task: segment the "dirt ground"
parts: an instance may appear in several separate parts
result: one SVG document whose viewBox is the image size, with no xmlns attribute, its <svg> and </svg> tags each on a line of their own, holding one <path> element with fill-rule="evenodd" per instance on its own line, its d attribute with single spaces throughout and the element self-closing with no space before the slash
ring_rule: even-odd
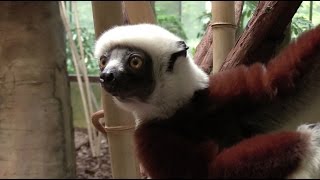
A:
<svg viewBox="0 0 320 180">
<path fill-rule="evenodd" d="M 99 157 L 93 157 L 89 146 L 89 141 L 86 129 L 75 128 L 74 132 L 75 138 L 76 160 L 76 175 L 77 179 L 110 179 L 112 178 L 110 158 L 109 149 L 106 139 L 102 136 L 101 145 L 101 153 Z M 147 177 L 143 173 L 141 179 L 147 179 Z"/>
<path fill-rule="evenodd" d="M 99 157 L 93 157 L 90 149 L 89 144 L 88 136 L 86 132 L 86 129 L 82 129 L 76 128 L 74 132 L 75 133 L 75 137 L 76 159 L 76 168 L 77 174 L 76 174 L 78 179 L 108 179 L 112 178 L 111 169 L 110 158 L 108 146 L 106 139 L 104 137 L 102 138 L 101 149 L 101 156 Z"/>
</svg>

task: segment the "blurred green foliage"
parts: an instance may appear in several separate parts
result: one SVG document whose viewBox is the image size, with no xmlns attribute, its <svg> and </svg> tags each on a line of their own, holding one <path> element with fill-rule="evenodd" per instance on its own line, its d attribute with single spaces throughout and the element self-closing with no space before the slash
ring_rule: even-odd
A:
<svg viewBox="0 0 320 180">
<path fill-rule="evenodd" d="M 165 28 L 171 32 L 175 34 L 181 38 L 187 40 L 187 37 L 185 32 L 183 29 L 182 24 L 179 18 L 179 17 L 173 15 L 169 15 L 165 13 L 165 11 L 161 8 L 157 6 L 155 7 L 156 13 L 156 15 L 157 21 L 160 26 Z"/>
<path fill-rule="evenodd" d="M 99 74 L 98 61 L 94 58 L 93 53 L 93 48 L 95 39 L 95 35 L 91 32 L 89 32 L 87 28 L 83 27 L 81 29 L 80 27 L 81 33 L 81 41 L 83 46 L 84 54 L 84 59 L 87 69 L 89 75 L 97 75 Z M 67 67 L 69 74 L 76 74 L 75 69 L 73 64 L 71 51 L 69 41 L 66 41 L 66 47 L 67 63 Z M 79 53 L 80 51 L 80 46 L 77 39 L 78 38 L 77 29 L 75 28 L 71 28 L 72 38 L 78 50 Z"/>
<path fill-rule="evenodd" d="M 309 21 L 309 20 L 302 16 L 297 16 L 293 17 L 291 25 L 292 37 L 292 38 L 296 38 L 300 34 L 305 31 L 309 29 L 314 27 L 313 23 Z"/>
<path fill-rule="evenodd" d="M 196 45 L 199 42 L 203 35 L 211 18 L 211 13 L 205 11 L 205 1 L 189 1 L 174 2 L 169 1 L 165 2 L 156 1 L 155 6 L 155 11 L 157 19 L 159 25 L 167 29 L 173 33 L 188 41 L 188 46 L 189 44 L 191 54 L 194 54 Z M 99 71 L 98 66 L 98 61 L 93 56 L 93 50 L 95 37 L 94 32 L 91 3 L 89 1 L 79 2 L 78 3 L 79 16 L 82 34 L 81 39 L 84 47 L 85 55 L 85 63 L 86 63 L 89 75 L 98 75 Z M 310 10 L 310 1 L 303 1 L 297 12 L 292 20 L 291 27 L 291 38 L 295 38 L 305 31 L 320 23 L 320 2 L 313 1 L 312 22 L 309 20 Z M 258 1 L 245 1 L 244 4 L 243 11 L 239 26 L 239 33 L 243 32 L 254 12 Z M 67 59 L 68 71 L 71 75 L 75 73 L 68 40 L 67 42 Z M 76 39 L 77 37 L 76 30 L 73 23 L 72 25 L 71 23 L 73 38 L 79 50 L 78 43 Z M 73 13 L 68 12 L 71 20 Z M 70 3 L 67 3 L 67 9 L 70 9 Z"/>
<path fill-rule="evenodd" d="M 291 26 L 291 38 L 295 38 L 301 34 L 303 32 L 315 26 L 315 23 L 311 22 L 308 18 L 310 13 L 312 13 L 314 18 L 315 22 L 318 23 L 320 22 L 320 15 L 319 13 L 315 14 L 315 9 L 320 10 L 320 3 L 314 3 L 313 11 L 309 12 L 309 5 L 310 1 L 304 1 L 301 5 L 292 19 Z M 240 30 L 239 28 L 240 34 L 244 30 L 252 16 L 254 12 L 257 5 L 258 1 L 245 1 L 244 4 L 242 14 L 239 25 Z M 197 17 L 202 24 L 202 31 L 200 31 L 197 35 L 199 38 L 203 36 L 209 22 L 211 18 L 211 13 L 206 13 L 204 12 L 201 16 Z"/>
</svg>

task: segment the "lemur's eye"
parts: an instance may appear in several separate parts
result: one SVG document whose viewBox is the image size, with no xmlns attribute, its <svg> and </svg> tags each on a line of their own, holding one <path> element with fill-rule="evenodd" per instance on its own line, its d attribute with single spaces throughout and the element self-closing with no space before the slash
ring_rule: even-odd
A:
<svg viewBox="0 0 320 180">
<path fill-rule="evenodd" d="M 104 55 L 100 57 L 100 61 L 99 66 L 101 71 L 105 68 L 106 62 L 107 60 L 105 59 L 107 59 L 105 55 Z"/>
<path fill-rule="evenodd" d="M 143 61 L 141 57 L 137 55 L 134 55 L 130 57 L 129 60 L 129 66 L 134 69 L 136 69 L 136 70 L 141 68 L 143 63 Z"/>
<path fill-rule="evenodd" d="M 106 55 L 105 57 L 104 55 L 100 57 L 100 64 L 104 66 L 105 66 L 106 62 Z"/>
</svg>

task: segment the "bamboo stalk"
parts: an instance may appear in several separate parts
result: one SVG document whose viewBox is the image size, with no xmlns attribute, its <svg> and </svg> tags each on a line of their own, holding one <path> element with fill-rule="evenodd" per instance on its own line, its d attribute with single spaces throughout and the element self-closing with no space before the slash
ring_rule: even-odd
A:
<svg viewBox="0 0 320 180">
<path fill-rule="evenodd" d="M 148 23 L 155 24 L 156 22 L 155 13 L 154 15 L 150 1 L 122 1 L 124 2 L 124 6 L 127 14 L 128 21 L 132 24 L 144 23 Z M 139 11 L 136 10 L 138 9 Z"/>
<path fill-rule="evenodd" d="M 79 66 L 76 59 L 79 59 L 79 55 L 76 52 L 76 47 L 72 39 L 72 35 L 70 31 L 69 23 L 67 18 L 64 3 L 60 1 L 59 4 L 60 12 L 62 21 L 64 25 L 70 43 L 71 49 L 72 58 L 76 72 L 77 80 L 79 87 L 83 106 L 84 110 L 85 118 L 87 123 L 87 127 L 89 140 L 91 151 L 94 157 L 95 155 L 95 151 L 92 144 L 93 144 L 92 130 L 90 120 L 89 121 L 90 118 L 87 105 L 87 102 L 85 98 L 85 93 L 83 87 L 82 81 L 80 75 L 80 71 L 78 66 Z"/>
<path fill-rule="evenodd" d="M 92 88 L 91 88 L 88 76 L 86 65 L 84 59 L 84 50 L 82 40 L 81 41 L 82 36 L 78 15 L 77 2 L 75 1 L 73 1 L 73 6 L 74 20 L 76 25 L 77 35 L 77 40 L 80 48 L 80 59 L 78 59 L 80 66 L 80 70 L 82 71 L 84 82 L 85 87 L 86 91 L 86 98 L 87 98 L 89 114 L 93 114 L 93 111 L 94 113 L 92 102 L 93 104 L 91 97 L 90 92 L 92 92 Z M 101 141 L 98 140 L 101 139 L 97 137 L 97 133 L 99 133 L 92 125 L 91 123 L 88 124 L 92 130 L 93 144 L 91 144 L 93 147 L 95 152 L 93 155 L 94 158 L 100 154 L 100 147 Z M 90 122 L 90 119 L 87 121 Z"/>
<path fill-rule="evenodd" d="M 113 178 L 140 178 L 140 171 L 138 162 L 136 158 L 134 150 L 133 137 L 134 129 L 130 129 L 125 131 L 112 132 L 108 133 L 106 137 L 108 140 L 111 159 L 111 164 L 112 174 Z M 102 2 L 96 1 L 92 1 L 93 16 L 94 20 L 95 34 L 97 38 L 106 30 L 114 26 L 123 24 L 123 18 L 121 6 L 121 1 Z M 106 126 L 110 127 L 119 126 L 134 126 L 134 122 L 132 114 L 127 113 L 116 106 L 112 99 L 111 95 L 106 92 L 105 90 L 101 89 L 102 93 L 102 98 L 104 113 L 105 114 L 104 118 Z"/>
<path fill-rule="evenodd" d="M 86 67 L 84 60 L 84 50 L 83 45 L 81 39 L 81 32 L 80 25 L 78 17 L 77 2 L 75 1 L 73 1 L 74 15 L 75 19 L 77 34 L 77 39 L 80 49 L 80 53 L 79 64 L 83 74 L 84 83 L 87 91 L 87 96 L 89 111 L 90 114 L 94 113 L 93 112 L 92 102 L 91 97 L 89 92 L 91 92 L 90 84 Z"/>
<path fill-rule="evenodd" d="M 212 37 L 212 31 L 211 22 L 207 27 L 206 31 L 201 40 L 199 44 L 197 45 L 196 50 L 194 57 L 194 59 L 195 63 L 201 67 L 205 72 L 209 74 L 212 70 L 212 61 L 213 57 L 212 57 L 214 46 L 212 42 L 213 38 Z M 236 26 L 238 27 L 240 22 L 243 6 L 243 1 L 235 1 L 235 18 Z M 236 36 L 237 38 L 237 32 L 240 30 L 237 27 Z"/>
<path fill-rule="evenodd" d="M 101 144 L 102 134 L 100 131 L 96 131 L 99 132 L 96 134 L 98 134 L 96 138 L 96 142 L 95 147 L 97 150 L 97 155 L 99 158 L 101 148 Z M 95 111 L 99 110 L 100 108 L 97 101 L 95 94 L 94 95 L 93 91 L 90 91 L 91 98 L 94 106 Z M 100 167 L 101 163 L 101 159 L 100 158 L 96 159 L 98 160 L 97 166 Z"/>
<path fill-rule="evenodd" d="M 211 43 L 215 44 L 213 54 L 213 64 L 211 73 L 215 73 L 219 71 L 226 57 L 231 49 L 233 48 L 235 40 L 235 32 L 236 28 L 235 21 L 235 6 L 234 1 L 212 1 L 212 24 L 213 42 Z"/>
<path fill-rule="evenodd" d="M 102 134 L 101 132 L 97 130 L 98 133 L 97 134 L 95 147 L 97 151 L 97 156 L 99 157 L 100 153 L 101 147 Z M 95 111 L 97 111 L 99 108 L 100 110 L 100 108 L 96 99 L 96 97 L 93 92 L 94 91 L 90 91 L 91 98 L 94 106 Z M 97 162 L 98 160 L 97 165 L 97 167 L 100 167 L 101 163 L 101 159 L 99 158 L 98 157 Z M 103 114 L 104 116 L 104 113 Z"/>
</svg>

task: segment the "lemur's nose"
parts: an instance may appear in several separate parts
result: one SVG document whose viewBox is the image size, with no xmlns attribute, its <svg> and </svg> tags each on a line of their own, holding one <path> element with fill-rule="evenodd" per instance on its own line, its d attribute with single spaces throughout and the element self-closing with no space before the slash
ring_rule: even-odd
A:
<svg viewBox="0 0 320 180">
<path fill-rule="evenodd" d="M 101 72 L 100 78 L 100 82 L 103 83 L 108 83 L 114 80 L 115 78 L 113 73 L 111 72 L 103 72 L 102 74 Z"/>
</svg>

